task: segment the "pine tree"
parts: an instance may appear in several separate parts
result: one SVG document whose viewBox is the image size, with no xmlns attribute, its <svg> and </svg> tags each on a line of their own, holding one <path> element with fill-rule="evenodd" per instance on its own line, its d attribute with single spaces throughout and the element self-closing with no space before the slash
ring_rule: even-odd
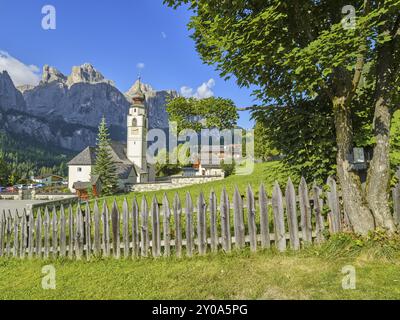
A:
<svg viewBox="0 0 400 320">
<path fill-rule="evenodd" d="M 104 116 L 99 126 L 97 141 L 96 156 L 96 162 L 95 167 L 93 173 L 100 176 L 102 183 L 102 191 L 103 195 L 110 195 L 116 190 L 117 184 L 117 180 L 116 167 L 111 155 L 110 148 L 110 141 L 108 129 L 106 123 Z"/>
<path fill-rule="evenodd" d="M 7 164 L 2 155 L 0 155 L 0 186 L 6 186 L 8 183 L 8 179 L 10 172 L 10 170 Z"/>
</svg>

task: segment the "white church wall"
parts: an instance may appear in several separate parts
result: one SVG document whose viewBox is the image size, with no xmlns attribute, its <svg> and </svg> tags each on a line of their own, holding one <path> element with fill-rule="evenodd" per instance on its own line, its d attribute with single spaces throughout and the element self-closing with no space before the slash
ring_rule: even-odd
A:
<svg viewBox="0 0 400 320">
<path fill-rule="evenodd" d="M 73 165 L 69 167 L 68 182 L 68 186 L 71 192 L 76 192 L 73 188 L 73 184 L 76 182 L 89 182 L 91 178 L 90 179 L 91 176 L 92 166 L 87 166 L 89 165 L 83 166 Z"/>
</svg>

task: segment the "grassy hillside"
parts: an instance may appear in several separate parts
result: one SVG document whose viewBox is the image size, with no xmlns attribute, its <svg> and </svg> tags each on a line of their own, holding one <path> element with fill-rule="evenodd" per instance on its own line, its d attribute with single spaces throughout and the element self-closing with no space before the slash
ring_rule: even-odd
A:
<svg viewBox="0 0 400 320">
<path fill-rule="evenodd" d="M 186 193 L 189 191 L 194 199 L 203 191 L 207 199 L 211 190 L 214 190 L 219 198 L 220 194 L 225 186 L 229 195 L 232 197 L 235 185 L 237 185 L 243 194 L 249 184 L 253 187 L 254 192 L 258 195 L 258 189 L 261 183 L 264 183 L 268 193 L 272 193 L 272 187 L 277 180 L 282 186 L 286 184 L 288 178 L 291 174 L 285 169 L 281 163 L 277 162 L 270 162 L 266 163 L 255 164 L 254 172 L 249 175 L 243 175 L 237 174 L 229 177 L 223 180 L 197 185 L 188 186 L 188 187 L 170 190 L 141 193 L 131 193 L 114 197 L 109 197 L 105 198 L 108 203 L 111 205 L 115 197 L 120 207 L 122 204 L 124 197 L 131 199 L 136 195 L 140 200 L 144 193 L 150 202 L 152 198 L 155 195 L 160 203 L 165 192 L 172 203 L 173 198 L 176 192 L 180 197 L 183 201 Z M 292 177 L 296 183 L 300 179 L 296 176 L 292 176 Z M 241 173 L 241 168 L 239 168 L 237 173 Z"/>
<path fill-rule="evenodd" d="M 173 258 L 164 259 L 120 260 L 109 259 L 89 262 L 65 260 L 50 262 L 35 260 L 10 260 L 0 259 L 0 266 L 2 274 L 0 278 L 0 299 L 400 299 L 400 261 L 398 243 L 394 246 L 390 242 L 369 244 L 352 240 L 347 236 L 340 235 L 319 247 L 311 247 L 297 253 L 290 252 L 280 254 L 272 250 L 252 254 L 247 250 L 230 254 L 219 254 L 180 260 Z M 42 267 L 50 263 L 56 268 L 56 290 L 43 290 L 41 286 L 42 278 Z M 356 271 L 356 290 L 343 290 L 342 285 L 343 277 L 342 268 L 349 265 L 354 266 Z"/>
</svg>

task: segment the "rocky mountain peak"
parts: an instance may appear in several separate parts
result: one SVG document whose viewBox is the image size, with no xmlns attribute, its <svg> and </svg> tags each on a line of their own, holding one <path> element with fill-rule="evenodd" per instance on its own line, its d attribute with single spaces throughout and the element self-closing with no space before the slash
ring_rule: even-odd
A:
<svg viewBox="0 0 400 320">
<path fill-rule="evenodd" d="M 14 84 L 13 83 L 10 76 L 6 70 L 2 71 L 0 71 L 0 85 L 5 85 L 5 84 L 9 85 L 10 83 Z"/>
<path fill-rule="evenodd" d="M 80 66 L 75 66 L 72 68 L 72 72 L 68 78 L 67 83 L 70 86 L 77 83 L 88 83 L 92 84 L 101 83 L 107 83 L 111 85 L 115 85 L 112 81 L 108 80 L 106 80 L 102 74 L 93 67 L 94 66 L 88 63 L 86 63 Z"/>
<path fill-rule="evenodd" d="M 22 86 L 18 86 L 17 88 L 22 94 L 27 91 L 32 90 L 36 87 L 32 85 L 20 85 Z"/>
<path fill-rule="evenodd" d="M 43 70 L 41 85 L 42 84 L 54 82 L 65 82 L 67 79 L 67 77 L 55 68 L 48 65 L 44 65 Z"/>
<path fill-rule="evenodd" d="M 0 72 L 0 118 L 4 116 L 0 124 L 5 126 L 10 134 L 23 134 L 31 137 L 37 141 L 71 150 L 79 151 L 87 146 L 96 144 L 97 128 L 102 116 L 106 117 L 112 140 L 126 142 L 126 119 L 133 95 L 138 91 L 139 85 L 146 98 L 146 106 L 148 111 L 149 123 L 150 128 L 169 128 L 168 115 L 165 108 L 168 98 L 177 96 L 176 91 L 156 91 L 150 85 L 137 81 L 133 85 L 125 95 L 110 81 L 105 79 L 103 75 L 90 64 L 85 64 L 73 68 L 71 75 L 67 77 L 55 68 L 50 66 L 44 66 L 42 82 L 37 86 L 20 86 L 17 90 L 7 72 Z"/>
<path fill-rule="evenodd" d="M 25 110 L 26 105 L 22 95 L 15 87 L 13 82 L 10 76 L 7 71 L 0 72 L 0 109 L 8 110 L 9 109 L 13 109 L 21 111 Z"/>
</svg>

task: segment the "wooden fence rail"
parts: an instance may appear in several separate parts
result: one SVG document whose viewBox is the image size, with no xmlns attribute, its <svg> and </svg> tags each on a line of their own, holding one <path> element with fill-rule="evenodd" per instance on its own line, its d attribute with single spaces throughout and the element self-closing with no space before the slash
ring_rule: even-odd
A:
<svg viewBox="0 0 400 320">
<path fill-rule="evenodd" d="M 59 257 L 68 257 L 72 259 L 90 259 L 95 256 L 121 258 L 158 257 L 175 255 L 180 258 L 183 254 L 190 257 L 196 254 L 202 255 L 220 250 L 230 252 L 233 246 L 239 250 L 249 245 L 252 252 L 274 246 L 280 251 L 284 251 L 288 248 L 295 250 L 314 242 L 319 243 L 323 241 L 326 232 L 337 233 L 343 229 L 345 219 L 338 194 L 335 180 L 330 178 L 327 182 L 329 189 L 326 193 L 315 183 L 310 190 L 303 178 L 297 190 L 289 178 L 284 194 L 278 183 L 274 185 L 271 200 L 267 196 L 264 185 L 259 186 L 257 199 L 252 188 L 248 186 L 244 198 L 236 187 L 231 199 L 224 188 L 220 197 L 213 191 L 206 197 L 202 192 L 194 201 L 188 192 L 183 200 L 176 193 L 171 206 L 165 194 L 160 205 L 155 197 L 150 201 L 146 197 L 142 197 L 140 207 L 136 198 L 129 203 L 125 198 L 121 211 L 115 201 L 110 209 L 105 202 L 100 205 L 96 202 L 92 205 L 65 205 L 29 209 L 22 212 L 0 209 L 0 257 L 38 258 L 51 259 Z M 393 189 L 394 217 L 400 222 L 400 185 Z"/>
</svg>

